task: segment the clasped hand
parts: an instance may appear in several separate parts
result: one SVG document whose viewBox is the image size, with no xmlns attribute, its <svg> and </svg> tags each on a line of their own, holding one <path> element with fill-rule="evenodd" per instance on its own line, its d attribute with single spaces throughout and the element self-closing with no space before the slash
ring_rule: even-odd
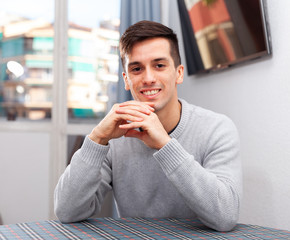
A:
<svg viewBox="0 0 290 240">
<path fill-rule="evenodd" d="M 148 146 L 155 149 L 159 149 L 169 142 L 171 138 L 169 136 L 163 126 L 158 117 L 154 112 L 154 103 L 133 101 L 129 101 L 119 104 L 115 104 L 105 118 L 94 128 L 92 132 L 89 136 L 92 140 L 100 144 L 106 145 L 110 139 L 117 138 L 122 136 L 129 137 L 133 137 L 137 138 L 141 140 Z M 136 130 L 141 128 L 143 131 Z"/>
</svg>

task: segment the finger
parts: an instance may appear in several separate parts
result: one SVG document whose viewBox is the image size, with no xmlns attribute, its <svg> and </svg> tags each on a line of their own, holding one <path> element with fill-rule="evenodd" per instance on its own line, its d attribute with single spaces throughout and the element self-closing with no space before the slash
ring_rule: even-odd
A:
<svg viewBox="0 0 290 240">
<path fill-rule="evenodd" d="M 129 122 L 125 124 L 121 124 L 120 123 L 119 128 L 124 129 L 128 129 L 126 130 L 131 129 L 136 129 L 142 127 L 142 123 L 140 122 L 135 122 L 131 121 L 133 122 Z"/>
<path fill-rule="evenodd" d="M 121 114 L 129 114 L 137 116 L 143 116 L 140 114 L 144 114 L 149 115 L 153 112 L 148 109 L 143 107 L 141 108 L 137 106 L 128 106 L 124 107 L 120 107 L 115 110 L 116 113 Z"/>
<path fill-rule="evenodd" d="M 154 103 L 148 102 L 144 102 L 132 101 L 129 101 L 119 104 L 120 107 L 131 106 L 140 106 L 148 108 L 151 111 L 155 111 L 154 107 Z"/>
<path fill-rule="evenodd" d="M 119 104 L 122 105 L 132 105 L 141 104 L 145 104 L 149 106 L 153 106 L 155 104 L 152 102 L 144 102 L 132 100 L 131 101 L 127 101 Z"/>
<path fill-rule="evenodd" d="M 120 105 L 119 108 L 127 108 L 134 109 L 141 112 L 148 114 L 155 111 L 155 109 L 147 105 L 135 105 L 131 104 L 133 105 Z"/>
<path fill-rule="evenodd" d="M 120 120 L 124 120 L 127 124 L 127 121 L 132 122 L 140 122 L 144 120 L 142 117 L 140 117 L 128 114 L 118 114 L 117 120 L 119 121 Z M 123 125 L 122 123 L 121 125 Z"/>
</svg>

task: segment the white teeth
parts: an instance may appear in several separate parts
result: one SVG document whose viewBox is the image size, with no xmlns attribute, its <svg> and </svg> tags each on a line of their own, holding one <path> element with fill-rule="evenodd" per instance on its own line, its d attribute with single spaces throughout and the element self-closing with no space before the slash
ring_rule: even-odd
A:
<svg viewBox="0 0 290 240">
<path fill-rule="evenodd" d="M 151 95 L 157 94 L 159 91 L 160 90 L 153 90 L 149 91 L 143 91 L 143 94 L 148 96 Z"/>
</svg>

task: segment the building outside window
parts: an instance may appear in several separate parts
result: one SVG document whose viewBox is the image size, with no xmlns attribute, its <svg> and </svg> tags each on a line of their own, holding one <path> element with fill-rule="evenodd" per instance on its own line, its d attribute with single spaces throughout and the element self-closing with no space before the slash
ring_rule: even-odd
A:
<svg viewBox="0 0 290 240">
<path fill-rule="evenodd" d="M 78 122 L 83 119 L 89 119 L 102 118 L 110 107 L 116 100 L 116 89 L 118 78 L 119 57 L 118 55 L 119 29 L 119 21 L 113 21 L 100 22 L 100 27 L 96 28 L 88 28 L 73 24 L 69 24 L 69 46 L 69 53 L 68 66 L 69 70 L 68 89 L 68 118 L 70 122 Z"/>
<path fill-rule="evenodd" d="M 53 20 L 53 1 L 47 1 L 51 5 L 34 3 L 35 8 L 31 8 L 28 13 L 19 9 L 16 14 L 13 6 L 17 6 L 20 1 L 13 0 L 1 6 L 0 32 L 0 118 L 13 121 L 34 120 L 51 120 L 52 110 L 53 94 L 52 88 L 53 80 L 54 25 Z M 67 69 L 62 70 L 68 72 L 67 87 L 67 105 L 69 122 L 87 122 L 91 119 L 103 117 L 110 106 L 116 101 L 118 74 L 119 8 L 119 0 L 108 1 L 103 8 L 103 13 L 99 10 L 100 6 L 94 1 L 87 0 L 81 2 L 83 11 L 79 12 L 79 1 L 71 0 L 68 3 L 68 60 Z M 107 16 L 102 15 L 109 12 L 115 15 Z M 92 6 L 84 9 L 83 6 Z M 111 6 L 116 6 L 113 10 Z M 50 9 L 47 14 L 47 8 Z"/>
</svg>

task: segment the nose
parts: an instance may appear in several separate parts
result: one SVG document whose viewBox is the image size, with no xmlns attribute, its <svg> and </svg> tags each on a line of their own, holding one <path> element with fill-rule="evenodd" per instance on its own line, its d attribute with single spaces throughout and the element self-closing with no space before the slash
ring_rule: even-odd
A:
<svg viewBox="0 0 290 240">
<path fill-rule="evenodd" d="M 154 72 L 152 69 L 149 68 L 145 70 L 143 77 L 143 84 L 150 85 L 156 82 L 156 80 Z"/>
</svg>

